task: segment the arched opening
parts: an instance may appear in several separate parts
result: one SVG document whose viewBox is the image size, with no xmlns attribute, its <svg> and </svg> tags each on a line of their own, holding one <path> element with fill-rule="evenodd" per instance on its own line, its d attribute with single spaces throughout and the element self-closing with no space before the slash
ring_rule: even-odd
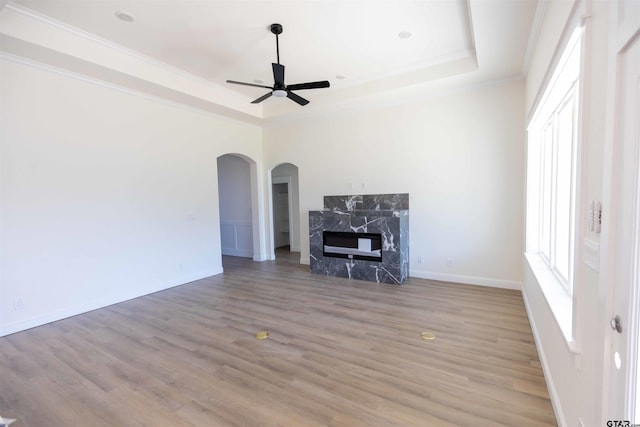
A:
<svg viewBox="0 0 640 427">
<path fill-rule="evenodd" d="M 232 154 L 225 154 L 217 158 L 220 225 L 221 251 L 222 255 L 250 258 L 254 258 L 254 233 L 258 230 L 254 230 L 251 163 L 243 157 Z"/>
<path fill-rule="evenodd" d="M 299 198 L 298 167 L 290 163 L 283 163 L 272 169 L 270 190 L 271 194 L 271 229 L 273 256 L 277 259 L 285 258 L 299 262 L 300 256 L 300 215 Z"/>
</svg>

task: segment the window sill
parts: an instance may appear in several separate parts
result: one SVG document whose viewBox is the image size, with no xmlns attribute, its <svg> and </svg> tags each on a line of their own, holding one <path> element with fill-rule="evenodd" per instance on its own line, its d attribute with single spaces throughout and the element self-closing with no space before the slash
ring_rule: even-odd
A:
<svg viewBox="0 0 640 427">
<path fill-rule="evenodd" d="M 578 354 L 579 352 L 576 342 L 573 336 L 573 301 L 571 296 L 567 294 L 562 285 L 537 254 L 525 253 L 525 257 L 534 275 L 559 328 L 561 331 L 568 349 L 571 353 Z"/>
</svg>

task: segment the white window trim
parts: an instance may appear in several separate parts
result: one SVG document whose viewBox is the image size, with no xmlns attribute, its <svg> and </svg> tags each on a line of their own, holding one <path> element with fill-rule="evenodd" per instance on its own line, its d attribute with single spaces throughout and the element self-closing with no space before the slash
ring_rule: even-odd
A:
<svg viewBox="0 0 640 427">
<path fill-rule="evenodd" d="M 553 313 L 555 318 L 569 348 L 573 353 L 578 351 L 577 344 L 573 334 L 573 310 L 567 310 L 566 308 L 573 305 L 573 298 L 557 283 L 558 279 L 550 270 L 544 260 L 536 253 L 525 253 L 526 260 L 540 286 L 549 307 Z"/>
<path fill-rule="evenodd" d="M 583 231 L 585 219 L 580 207 L 586 195 L 582 184 L 585 180 L 583 167 L 587 144 L 583 130 L 586 125 L 583 112 L 588 111 L 588 89 L 589 74 L 587 65 L 591 59 L 587 47 L 590 38 L 589 23 L 586 11 L 588 7 L 583 0 L 577 0 L 575 4 L 561 40 L 557 47 L 538 94 L 531 109 L 530 114 L 538 113 L 540 104 L 544 101 L 543 96 L 560 61 L 565 50 L 570 43 L 575 30 L 581 27 L 581 48 L 580 83 L 578 105 L 577 136 L 578 142 L 575 153 L 575 185 L 573 233 L 573 291 L 571 296 L 559 285 L 558 280 L 540 256 L 536 247 L 534 251 L 529 241 L 529 236 L 538 236 L 538 224 L 533 225 L 531 220 L 526 222 L 527 245 L 525 251 L 525 259 L 536 279 L 548 305 L 565 340 L 568 350 L 575 355 L 574 363 L 578 366 L 580 352 L 578 322 L 574 321 L 580 314 L 579 297 L 581 284 L 579 263 L 581 259 Z M 527 179 L 527 217 L 531 212 L 529 204 L 539 205 L 537 198 L 539 183 L 532 183 Z M 528 122 L 530 126 L 536 119 L 535 115 L 530 115 Z M 530 198 L 533 189 L 537 194 Z M 528 158 L 532 150 L 528 149 Z"/>
</svg>

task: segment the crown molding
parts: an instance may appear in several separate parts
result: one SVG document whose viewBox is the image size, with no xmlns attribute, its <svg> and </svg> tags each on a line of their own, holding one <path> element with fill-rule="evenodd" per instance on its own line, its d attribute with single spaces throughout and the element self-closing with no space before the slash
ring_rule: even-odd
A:
<svg viewBox="0 0 640 427">
<path fill-rule="evenodd" d="M 14 63 L 79 81 L 99 86 L 107 89 L 117 91 L 129 95 L 142 98 L 151 101 L 159 103 L 186 111 L 203 115 L 209 117 L 214 117 L 221 120 L 246 125 L 254 126 L 261 128 L 260 123 L 261 119 L 241 118 L 236 118 L 229 114 L 222 114 L 192 105 L 184 102 L 174 101 L 166 97 L 154 95 L 144 91 L 129 88 L 125 86 L 117 84 L 72 71 L 28 58 L 1 51 L 0 52 L 0 60 Z"/>
<path fill-rule="evenodd" d="M 528 73 L 529 65 L 535 51 L 546 12 L 547 6 L 550 0 L 539 0 L 537 3 L 535 14 L 530 30 L 522 65 L 521 73 L 524 77 Z"/>
<path fill-rule="evenodd" d="M 200 76 L 188 72 L 184 70 L 138 52 L 88 32 L 22 6 L 9 1 L 4 8 L 20 15 L 37 21 L 45 25 L 58 29 L 87 41 L 91 43 L 98 44 L 125 56 L 131 57 L 137 60 L 142 61 L 155 67 L 161 68 L 169 72 L 194 81 L 199 85 L 208 86 L 216 89 L 221 88 L 221 86 Z"/>
<path fill-rule="evenodd" d="M 326 109 L 307 110 L 298 114 L 278 116 L 263 119 L 263 128 L 268 129 L 296 125 L 303 119 L 305 121 L 326 119 L 338 115 L 356 114 L 366 112 L 384 110 L 384 109 L 407 106 L 423 103 L 432 100 L 504 86 L 524 81 L 524 77 L 519 75 L 505 77 L 488 80 L 483 79 L 478 81 L 465 83 L 454 83 L 449 87 L 412 88 L 416 93 L 408 97 L 399 91 L 373 95 L 365 99 L 361 99 L 355 102 L 335 104 L 330 111 Z"/>
<path fill-rule="evenodd" d="M 144 91 L 151 87 L 155 88 L 152 95 L 171 94 L 170 99 L 184 98 L 187 102 L 221 114 L 228 112 L 235 118 L 246 116 L 252 121 L 263 117 L 263 106 L 247 103 L 245 97 L 230 89 L 127 48 L 19 5 L 9 2 L 2 11 L 2 24 L 0 34 L 6 41 L 1 48 L 5 52 L 33 59 L 37 62 L 50 62 L 55 67 L 63 67 L 77 73 L 93 72 L 98 74 L 89 76 L 103 81 L 106 74 L 113 74 L 105 80 L 115 80 L 118 85 L 124 80 L 128 80 L 127 85 L 134 89 Z"/>
</svg>

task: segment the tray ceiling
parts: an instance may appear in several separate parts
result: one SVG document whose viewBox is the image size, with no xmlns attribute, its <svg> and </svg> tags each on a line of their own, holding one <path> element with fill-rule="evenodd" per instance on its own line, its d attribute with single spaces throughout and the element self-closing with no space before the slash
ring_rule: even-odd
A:
<svg viewBox="0 0 640 427">
<path fill-rule="evenodd" d="M 205 1 L 158 1 L 16 0 L 5 4 L 0 13 L 0 47 L 5 53 L 30 59 L 212 111 L 259 123 L 267 119 L 384 101 L 385 97 L 411 96 L 442 87 L 513 77 L 521 74 L 536 9 L 535 0 L 359 1 Z M 264 89 L 226 84 L 227 79 L 272 84 L 271 62 L 276 62 L 275 37 L 267 27 L 274 22 L 282 24 L 285 30 L 280 36 L 280 62 L 286 66 L 287 84 L 329 79 L 331 88 L 299 92 L 312 103 L 302 108 L 286 99 L 271 98 L 259 105 L 251 105 L 250 101 L 265 93 Z M 134 18 L 130 23 L 117 17 L 124 13 Z"/>
</svg>

